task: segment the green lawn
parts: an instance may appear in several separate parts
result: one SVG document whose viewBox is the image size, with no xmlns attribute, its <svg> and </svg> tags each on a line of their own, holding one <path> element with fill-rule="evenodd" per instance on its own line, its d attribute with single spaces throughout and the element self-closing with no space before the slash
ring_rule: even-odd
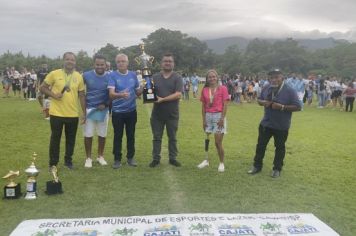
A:
<svg viewBox="0 0 356 236">
<path fill-rule="evenodd" d="M 59 175 L 66 193 L 56 196 L 45 196 L 45 182 L 51 179 L 48 169 L 49 122 L 43 119 L 37 102 L 30 102 L 14 97 L 0 100 L 1 139 L 0 173 L 3 177 L 9 170 L 21 170 L 21 176 L 17 181 L 21 183 L 24 193 L 26 178 L 23 172 L 30 164 L 33 151 L 38 153 L 37 167 L 41 170 L 38 179 L 39 198 L 35 201 L 17 200 L 0 200 L 0 235 L 8 235 L 22 220 L 44 218 L 65 218 L 138 215 L 177 213 L 312 213 L 330 226 L 342 235 L 356 235 L 356 207 L 355 203 L 356 187 L 356 154 L 355 135 L 356 113 L 348 113 L 337 110 L 306 107 L 304 111 L 294 114 L 287 145 L 287 153 L 281 178 L 273 179 L 269 176 L 271 168 L 274 148 L 271 141 L 266 153 L 265 166 L 261 174 L 249 177 L 246 173 L 251 165 L 257 138 L 257 128 L 264 110 L 255 104 L 230 105 L 228 109 L 228 133 L 225 137 L 226 171 L 222 173 L 217 173 L 218 157 L 212 144 L 210 149 L 211 165 L 208 169 L 199 170 L 195 167 L 204 158 L 204 134 L 202 130 L 200 102 L 198 100 L 182 101 L 180 106 L 181 112 L 178 136 L 179 158 L 184 167 L 175 168 L 167 164 L 167 137 L 164 138 L 163 157 L 160 167 L 153 169 L 148 167 L 151 157 L 151 134 L 149 122 L 149 112 L 152 105 L 144 105 L 138 99 L 138 119 L 136 135 L 136 157 L 139 164 L 137 168 L 124 167 L 119 170 L 113 170 L 110 166 L 104 167 L 96 165 L 91 169 L 84 169 L 84 149 L 81 129 L 78 130 L 74 159 L 75 171 L 70 171 L 63 168 L 63 148 L 61 161 L 59 165 Z M 112 149 L 113 131 L 110 123 L 107 146 L 105 152 L 107 161 L 112 164 Z M 96 152 L 96 139 L 94 151 Z"/>
</svg>

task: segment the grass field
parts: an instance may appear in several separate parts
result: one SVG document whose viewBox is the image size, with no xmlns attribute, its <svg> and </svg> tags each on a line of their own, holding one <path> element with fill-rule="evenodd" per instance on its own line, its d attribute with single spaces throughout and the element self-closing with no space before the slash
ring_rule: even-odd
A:
<svg viewBox="0 0 356 236">
<path fill-rule="evenodd" d="M 150 105 L 144 105 L 138 100 L 138 120 L 136 134 L 136 156 L 139 166 L 135 168 L 124 167 L 118 170 L 111 169 L 113 131 L 110 123 L 105 155 L 110 165 L 106 167 L 96 165 L 91 169 L 84 169 L 84 149 L 81 129 L 78 130 L 74 159 L 75 171 L 70 171 L 63 168 L 63 141 L 61 146 L 60 179 L 64 187 L 65 194 L 54 196 L 44 195 L 45 182 L 51 179 L 48 169 L 49 122 L 43 119 L 38 103 L 26 101 L 19 98 L 0 99 L 1 136 L 0 141 L 0 175 L 4 175 L 10 170 L 21 170 L 21 177 L 16 180 L 21 183 L 24 193 L 26 178 L 23 171 L 31 164 L 31 156 L 34 151 L 38 153 L 37 167 L 41 170 L 38 179 L 39 198 L 35 201 L 17 200 L 0 200 L 0 235 L 8 235 L 22 220 L 44 218 L 65 218 L 138 215 L 177 213 L 312 213 L 342 235 L 351 236 L 356 234 L 356 206 L 355 202 L 356 188 L 356 140 L 355 135 L 356 113 L 348 113 L 337 110 L 306 107 L 304 111 L 294 114 L 287 144 L 287 153 L 281 178 L 273 179 L 269 176 L 271 168 L 274 149 L 271 141 L 266 154 L 263 172 L 253 177 L 246 174 L 251 165 L 257 138 L 257 128 L 264 110 L 255 104 L 229 105 L 228 112 L 228 133 L 225 137 L 224 144 L 226 159 L 226 172 L 217 173 L 218 159 L 215 148 L 210 148 L 211 166 L 207 169 L 199 170 L 195 167 L 204 157 L 204 136 L 201 123 L 200 103 L 198 100 L 182 101 L 180 107 L 181 115 L 178 135 L 179 159 L 183 165 L 180 169 L 168 165 L 167 152 L 167 137 L 164 138 L 162 161 L 160 167 L 152 169 L 148 167 L 151 157 L 151 132 L 149 124 Z M 96 153 L 96 139 L 93 146 Z"/>
</svg>

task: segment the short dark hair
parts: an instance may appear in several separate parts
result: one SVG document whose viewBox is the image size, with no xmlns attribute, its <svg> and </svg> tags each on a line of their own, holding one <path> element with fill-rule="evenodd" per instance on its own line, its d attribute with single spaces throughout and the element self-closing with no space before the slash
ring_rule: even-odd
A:
<svg viewBox="0 0 356 236">
<path fill-rule="evenodd" d="M 106 63 L 106 57 L 104 55 L 100 54 L 95 54 L 93 58 L 94 63 L 96 59 L 103 59 Z"/>
<path fill-rule="evenodd" d="M 63 59 L 68 55 L 73 55 L 76 60 L 76 55 L 72 52 L 65 52 L 63 55 Z"/>
<path fill-rule="evenodd" d="M 165 57 L 172 57 L 174 61 L 174 57 L 172 53 L 171 52 L 167 52 L 163 54 L 162 59 Z"/>
</svg>

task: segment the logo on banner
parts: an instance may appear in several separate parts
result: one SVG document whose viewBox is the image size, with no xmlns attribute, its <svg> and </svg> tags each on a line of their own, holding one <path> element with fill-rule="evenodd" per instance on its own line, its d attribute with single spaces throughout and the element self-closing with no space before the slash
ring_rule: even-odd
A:
<svg viewBox="0 0 356 236">
<path fill-rule="evenodd" d="M 207 224 L 197 223 L 199 224 L 192 224 L 189 228 L 190 232 L 190 236 L 213 236 L 214 234 L 210 232 L 211 225 Z"/>
<path fill-rule="evenodd" d="M 218 227 L 219 233 L 220 236 L 226 236 L 224 235 L 231 236 L 238 236 L 242 235 L 247 236 L 254 236 L 256 235 L 252 229 L 252 228 L 245 225 L 240 225 L 236 224 L 232 225 L 225 224 Z"/>
<path fill-rule="evenodd" d="M 180 231 L 178 227 L 174 225 L 172 225 L 166 224 L 168 225 L 163 225 L 159 227 L 155 227 L 151 229 L 145 230 L 144 235 L 145 236 L 170 236 L 172 235 L 177 236 L 181 236 L 181 235 Z"/>
<path fill-rule="evenodd" d="M 44 232 L 40 231 L 37 232 L 31 235 L 32 236 L 40 236 L 44 235 L 43 236 L 47 235 L 51 235 L 52 236 L 57 235 L 58 231 L 54 230 L 46 229 Z"/>
<path fill-rule="evenodd" d="M 139 230 L 132 228 L 126 228 L 126 227 L 122 229 L 117 229 L 114 231 L 112 233 L 113 236 L 131 236 L 136 232 Z"/>
<path fill-rule="evenodd" d="M 288 234 L 282 232 L 280 229 L 281 229 L 281 225 L 279 224 L 271 223 L 267 222 L 266 224 L 262 224 L 260 225 L 260 229 L 262 229 L 265 236 L 283 236 Z"/>
<path fill-rule="evenodd" d="M 287 229 L 290 234 L 304 234 L 315 233 L 319 232 L 316 228 L 310 225 L 305 224 L 301 223 L 300 224 L 292 225 L 288 226 Z"/>
</svg>

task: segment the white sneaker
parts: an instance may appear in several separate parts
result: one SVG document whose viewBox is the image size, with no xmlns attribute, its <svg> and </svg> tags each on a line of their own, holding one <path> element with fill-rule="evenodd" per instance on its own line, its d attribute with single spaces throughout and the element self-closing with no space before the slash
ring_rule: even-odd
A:
<svg viewBox="0 0 356 236">
<path fill-rule="evenodd" d="M 105 166 L 103 165 L 107 165 L 107 163 L 103 157 L 99 157 L 98 159 L 97 157 L 97 161 L 101 164 L 99 165 Z"/>
<path fill-rule="evenodd" d="M 92 166 L 92 159 L 90 158 L 86 158 L 85 165 L 83 165 L 87 168 L 91 168 Z"/>
<path fill-rule="evenodd" d="M 218 172 L 224 172 L 225 170 L 224 163 L 220 163 L 218 168 Z"/>
<path fill-rule="evenodd" d="M 200 169 L 204 168 L 205 167 L 209 166 L 209 161 L 208 160 L 204 160 L 204 161 L 200 163 L 197 167 Z"/>
</svg>

